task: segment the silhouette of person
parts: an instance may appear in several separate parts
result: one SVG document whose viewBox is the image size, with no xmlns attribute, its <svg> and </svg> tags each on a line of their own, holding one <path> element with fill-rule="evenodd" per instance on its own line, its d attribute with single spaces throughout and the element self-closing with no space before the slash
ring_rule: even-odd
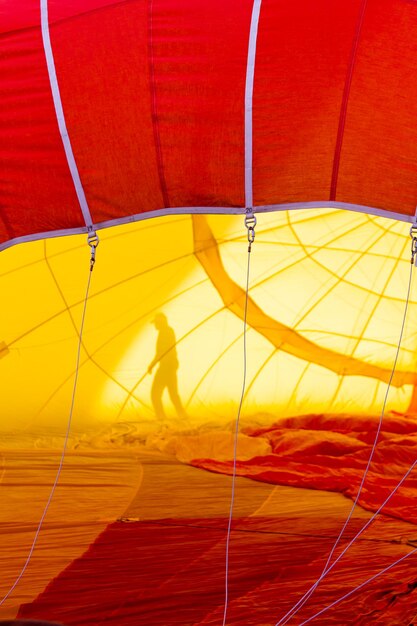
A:
<svg viewBox="0 0 417 626">
<path fill-rule="evenodd" d="M 163 313 L 157 313 L 154 318 L 153 322 L 158 332 L 155 357 L 149 365 L 148 372 L 150 375 L 156 363 L 159 366 L 155 373 L 151 391 L 151 399 L 157 418 L 162 421 L 166 419 L 166 415 L 162 403 L 162 396 L 166 387 L 168 389 L 169 395 L 177 413 L 178 417 L 186 418 L 188 417 L 182 404 L 178 391 L 177 372 L 179 365 L 176 349 L 176 339 L 173 329 L 168 325 L 168 321 L 166 317 Z"/>
</svg>

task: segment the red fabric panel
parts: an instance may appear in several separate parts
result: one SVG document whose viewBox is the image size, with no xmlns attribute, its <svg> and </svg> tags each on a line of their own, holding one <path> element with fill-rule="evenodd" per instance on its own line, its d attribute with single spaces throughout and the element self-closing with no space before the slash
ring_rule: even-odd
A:
<svg viewBox="0 0 417 626">
<path fill-rule="evenodd" d="M 118 217 L 161 208 L 163 204 L 159 183 L 152 124 L 149 78 L 147 3 L 138 1 L 115 3 L 68 18 L 61 20 L 61 14 L 66 15 L 68 8 L 57 3 L 51 11 L 51 39 L 67 125 L 80 175 L 94 223 Z M 82 11 L 85 2 L 77 1 L 73 9 Z"/>
<path fill-rule="evenodd" d="M 244 98 L 248 42 L 252 5 L 252 0 L 211 0 L 189 0 L 179 3 L 169 0 L 154 0 L 154 21 L 153 38 L 155 89 L 162 157 L 170 206 L 244 206 Z"/>
<path fill-rule="evenodd" d="M 196 518 L 188 520 L 128 523 L 114 523 L 108 527 L 85 554 L 57 577 L 33 603 L 21 607 L 18 617 L 52 619 L 61 621 L 68 626 L 97 626 L 112 624 L 119 626 L 217 626 L 222 623 L 224 600 L 224 567 L 226 519 L 211 520 Z M 318 512 L 305 519 L 295 517 L 294 506 L 280 517 L 268 516 L 235 520 L 230 552 L 228 625 L 262 626 L 275 624 L 318 578 L 344 519 L 327 510 L 324 516 Z M 319 624 L 336 626 L 353 624 L 357 626 L 410 624 L 417 610 L 414 576 L 415 556 L 319 619 Z M 396 542 L 393 537 L 414 537 L 406 524 L 385 519 L 380 520 L 374 535 L 359 542 L 344 558 L 341 565 L 321 585 L 294 623 L 301 623 L 301 617 L 307 618 L 404 554 L 407 547 Z M 366 519 L 353 519 L 347 534 L 351 538 L 362 526 Z"/>
<path fill-rule="evenodd" d="M 185 0 L 181 4 L 171 0 L 116 2 L 109 0 L 50 1 L 49 6 L 52 44 L 69 135 L 94 221 L 98 222 L 170 206 L 244 206 L 244 91 L 252 0 Z M 263 0 L 260 16 L 254 87 L 254 197 L 256 205 L 331 199 L 412 214 L 417 203 L 417 83 L 415 79 L 417 4 L 411 1 L 373 0 L 276 2 Z M 1 168 L 0 241 L 33 232 L 78 227 L 83 224 L 57 126 L 41 38 L 38 0 L 8 1 L 2 25 L 2 57 L 0 154 Z M 352 69 L 350 89 L 344 87 Z M 338 129 L 344 133 L 338 143 Z M 363 24 L 359 19 L 364 6 Z"/>
<path fill-rule="evenodd" d="M 271 443 L 272 453 L 263 457 L 255 457 L 247 461 L 237 461 L 237 475 L 271 483 L 340 492 L 354 499 L 359 488 L 371 451 L 375 436 L 377 425 L 375 418 L 315 415 L 288 418 L 271 427 L 246 429 L 245 434 L 255 437 L 265 438 Z M 375 512 L 392 491 L 416 458 L 417 444 L 417 422 L 409 417 L 385 416 L 379 440 L 367 478 L 359 500 L 360 506 Z M 383 512 L 415 524 L 415 491 L 417 487 L 417 478 L 414 472 L 384 508 Z M 232 474 L 232 461 L 223 462 L 212 459 L 196 459 L 192 464 L 212 471 Z"/>
<path fill-rule="evenodd" d="M 92 624 L 97 625 L 110 623 L 137 626 L 149 626 L 153 624 L 193 624 L 200 621 L 212 607 L 221 604 L 223 596 L 223 578 L 222 563 L 224 555 L 223 549 L 215 550 L 214 559 L 205 559 L 219 542 L 224 542 L 225 520 L 213 521 L 190 519 L 185 524 L 166 521 L 135 523 L 113 523 L 104 531 L 82 558 L 78 559 L 58 577 L 34 603 L 21 607 L 18 617 L 52 619 L 60 619 L 66 624 Z"/>
<path fill-rule="evenodd" d="M 254 201 L 256 205 L 317 200 L 329 200 L 333 163 L 345 78 L 361 0 L 338 3 L 331 0 L 318 0 L 314 2 L 278 2 L 263 0 L 260 17 L 254 89 Z"/>
<path fill-rule="evenodd" d="M 109 8 L 118 4 L 124 4 L 123 0 L 120 3 L 120 0 L 67 0 L 63 2 L 60 0 L 48 0 L 49 20 L 49 24 L 56 22 L 69 19 L 82 17 L 85 14 L 94 13 L 98 13 L 103 9 Z"/>
<path fill-rule="evenodd" d="M 40 2 L 33 0 L 20 0 L 18 7 L 15 3 L 9 2 L 11 3 L 2 2 L 0 9 L 0 23 L 2 38 L 6 34 L 10 34 L 15 31 L 32 28 L 39 29 L 40 17 Z"/>
<path fill-rule="evenodd" d="M 52 100 L 41 36 L 40 25 L 39 2 L 33 0 L 25 2 L 23 9 L 20 4 L 9 5 L 4 22 L 4 30 L 19 28 L 4 35 L 1 40 L 2 50 L 0 91 L 1 109 L 0 140 L 0 230 L 0 241 L 32 233 L 80 226 L 84 224 L 70 175 L 59 132 Z M 16 15 L 22 12 L 22 19 L 18 20 Z"/>
<path fill-rule="evenodd" d="M 349 100 L 342 149 L 336 199 L 381 207 L 398 212 L 414 214 L 417 203 L 417 93 L 416 69 L 417 47 L 416 27 L 417 21 L 417 3 L 412 1 L 402 2 L 395 0 L 368 0 L 355 65 Z"/>
<path fill-rule="evenodd" d="M 247 39 L 241 35 L 249 28 L 251 2 L 235 2 L 225 19 L 222 3 L 191 2 L 179 5 L 171 0 L 155 0 L 151 3 L 131 2 L 86 13 L 74 19 L 56 23 L 52 29 L 52 41 L 69 133 L 94 222 L 169 206 L 240 205 L 243 201 L 243 106 Z M 51 15 L 53 22 L 59 20 L 61 8 L 57 5 Z"/>
</svg>

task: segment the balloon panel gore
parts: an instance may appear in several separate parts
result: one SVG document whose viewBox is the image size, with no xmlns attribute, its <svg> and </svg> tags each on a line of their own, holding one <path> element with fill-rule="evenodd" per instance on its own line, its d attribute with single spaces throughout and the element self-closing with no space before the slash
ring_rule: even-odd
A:
<svg viewBox="0 0 417 626">
<path fill-rule="evenodd" d="M 227 428 L 235 417 L 243 380 L 243 343 L 247 253 L 246 233 L 242 218 L 218 216 L 173 216 L 102 230 L 85 322 L 72 431 L 78 437 L 86 433 L 112 432 L 127 424 L 146 435 L 163 426 L 192 427 L 214 424 Z M 260 215 L 251 258 L 247 318 L 247 378 L 242 420 L 267 424 L 291 415 L 315 413 L 377 414 L 381 408 L 396 352 L 404 310 L 409 270 L 407 225 L 375 217 L 325 209 Z M 89 250 L 82 235 L 23 244 L 1 253 L 1 290 L 8 295 L 8 305 L 1 310 L 0 365 L 7 418 L 0 425 L 2 431 L 21 427 L 58 434 L 66 423 L 74 380 L 78 335 L 89 268 Z M 386 409 L 407 412 L 417 378 L 415 356 L 417 307 L 412 289 L 402 343 Z"/>
</svg>

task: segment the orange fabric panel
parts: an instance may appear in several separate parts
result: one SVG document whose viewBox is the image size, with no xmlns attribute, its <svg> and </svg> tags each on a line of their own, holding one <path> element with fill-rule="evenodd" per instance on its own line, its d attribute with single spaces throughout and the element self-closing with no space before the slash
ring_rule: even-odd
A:
<svg viewBox="0 0 417 626">
<path fill-rule="evenodd" d="M 143 475 L 140 464 L 133 456 L 122 451 L 109 456 L 107 452 L 95 450 L 71 450 L 67 452 L 62 472 L 25 573 L 13 591 L 0 607 L 0 620 L 17 616 L 21 604 L 31 602 L 47 585 L 55 577 L 73 561 L 84 553 L 109 522 L 118 518 L 129 504 L 139 485 Z M 0 489 L 2 500 L 0 515 L 0 602 L 11 588 L 26 562 L 56 476 L 62 450 L 62 442 L 51 439 L 42 441 L 32 432 L 17 442 L 17 436 L 9 437 L 2 435 L 2 448 L 0 456 Z"/>
<path fill-rule="evenodd" d="M 224 603 L 225 546 L 230 489 L 230 478 L 186 467 L 166 457 L 148 456 L 147 460 L 138 452 L 143 463 L 145 479 L 122 522 L 111 523 L 83 555 L 72 562 L 33 602 L 21 607 L 19 617 L 61 620 L 69 626 L 116 624 L 120 626 L 148 626 L 153 623 L 168 626 L 217 626 L 222 620 Z M 333 493 L 274 486 L 238 478 L 230 552 L 230 563 L 228 624 L 255 626 L 275 624 L 318 577 L 351 505 L 347 499 Z M 382 516 L 347 554 L 329 578 L 324 581 L 296 619 L 298 623 L 412 549 L 404 544 L 415 537 L 415 526 Z M 417 610 L 417 600 L 412 592 L 414 582 L 411 559 L 320 618 L 322 625 L 353 624 L 367 626 L 371 621 L 376 624 L 408 624 Z M 371 515 L 365 511 L 358 510 L 346 535 L 350 537 L 361 528 Z"/>
</svg>

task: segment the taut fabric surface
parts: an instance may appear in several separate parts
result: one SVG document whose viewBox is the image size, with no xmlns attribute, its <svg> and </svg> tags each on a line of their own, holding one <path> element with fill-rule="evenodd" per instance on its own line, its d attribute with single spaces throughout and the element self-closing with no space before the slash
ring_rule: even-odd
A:
<svg viewBox="0 0 417 626">
<path fill-rule="evenodd" d="M 94 224 L 167 209 L 200 207 L 234 209 L 245 206 L 245 86 L 252 3 L 248 0 L 200 2 L 167 0 L 120 2 L 105 0 L 77 0 L 47 5 L 52 53 L 69 139 Z M 246 140 L 253 145 L 253 170 L 246 173 L 253 180 L 254 206 L 299 202 L 343 202 L 413 216 L 417 202 L 415 166 L 417 159 L 417 89 L 415 75 L 417 3 L 392 0 L 297 1 L 286 4 L 264 0 L 261 6 L 256 50 L 252 116 L 253 132 Z M 0 242 L 31 234 L 78 228 L 84 225 L 57 124 L 41 32 L 41 11 L 37 1 L 7 2 L 3 6 L 2 21 L 1 94 L 3 105 L 0 120 L 1 201 Z"/>
</svg>

